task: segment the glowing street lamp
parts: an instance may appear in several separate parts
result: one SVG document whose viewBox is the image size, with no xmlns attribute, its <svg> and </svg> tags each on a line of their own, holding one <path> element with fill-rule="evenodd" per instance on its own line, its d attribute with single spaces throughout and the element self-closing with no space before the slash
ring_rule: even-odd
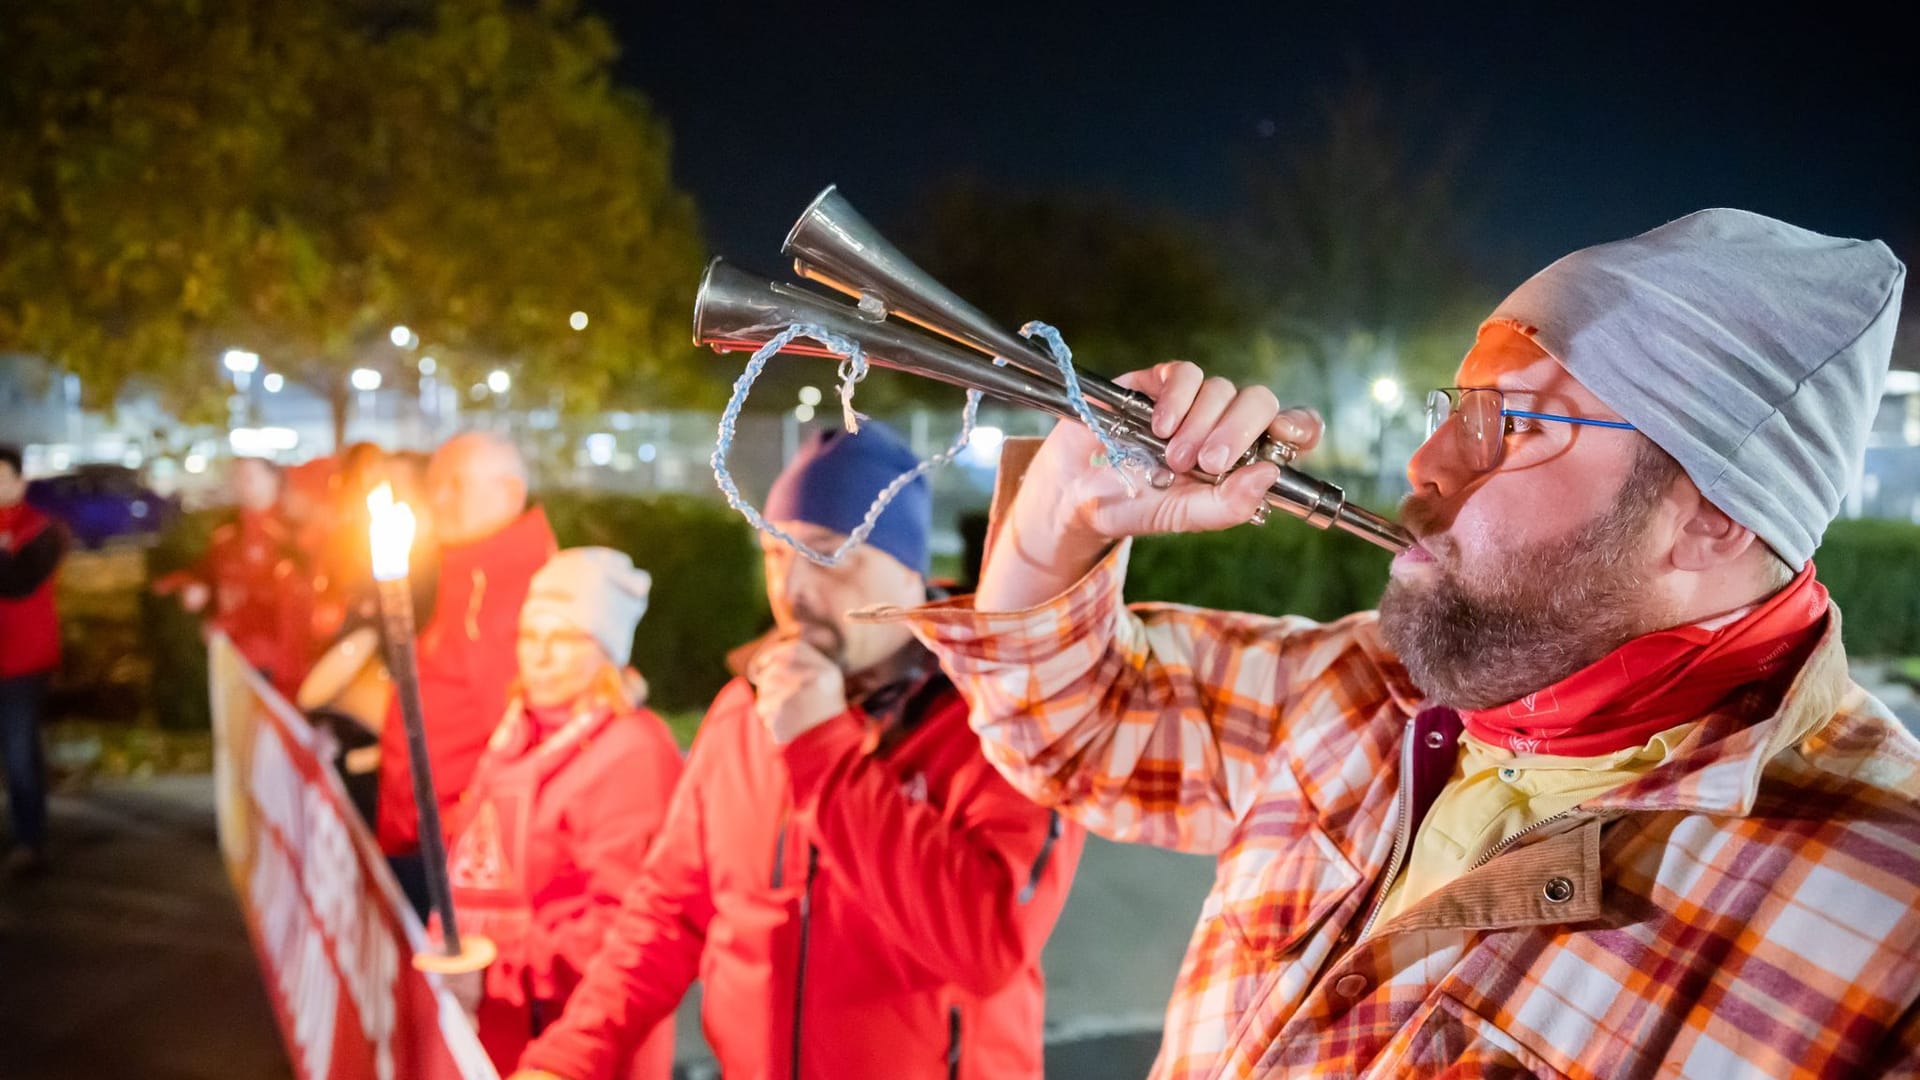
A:
<svg viewBox="0 0 1920 1080">
<path fill-rule="evenodd" d="M 413 962 L 418 969 L 445 975 L 483 970 L 496 957 L 496 946 L 476 934 L 462 942 L 450 893 L 443 832 L 427 749 L 415 651 L 415 625 L 409 579 L 409 559 L 417 525 L 409 505 L 394 500 L 390 484 L 382 483 L 367 495 L 372 573 L 377 586 L 387 666 L 395 687 L 405 728 L 423 860 L 431 904 L 440 921 L 441 952 L 416 954 Z"/>
<path fill-rule="evenodd" d="M 382 375 L 376 370 L 362 367 L 354 369 L 350 374 L 350 384 L 354 389 L 364 392 L 370 392 L 378 390 L 382 384 Z"/>
<path fill-rule="evenodd" d="M 269 373 L 262 378 L 262 386 L 268 393 L 279 393 L 284 387 L 284 377 L 278 373 Z"/>
<path fill-rule="evenodd" d="M 1403 400 L 1403 390 L 1398 380 L 1391 377 L 1381 377 L 1374 381 L 1371 388 L 1371 395 L 1374 401 L 1385 409 L 1391 411 L 1397 408 Z"/>
<path fill-rule="evenodd" d="M 496 369 L 489 373 L 486 379 L 486 385 L 491 392 L 497 395 L 504 395 L 511 389 L 512 379 L 509 373 L 502 369 Z"/>
<path fill-rule="evenodd" d="M 389 340 L 397 348 L 411 348 L 418 343 L 418 338 L 405 324 L 394 326 L 390 331 Z"/>
<path fill-rule="evenodd" d="M 222 355 L 223 364 L 228 371 L 238 376 L 252 373 L 257 370 L 260 362 L 260 354 L 240 349 L 229 349 Z"/>
<path fill-rule="evenodd" d="M 576 331 L 584 331 L 589 324 L 589 318 L 586 312 L 575 310 L 569 318 L 569 324 L 572 329 Z"/>
</svg>

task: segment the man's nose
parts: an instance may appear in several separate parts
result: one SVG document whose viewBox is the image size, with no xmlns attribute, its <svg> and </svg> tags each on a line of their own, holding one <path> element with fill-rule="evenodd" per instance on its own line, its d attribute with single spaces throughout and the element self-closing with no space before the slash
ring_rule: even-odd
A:
<svg viewBox="0 0 1920 1080">
<path fill-rule="evenodd" d="M 1443 425 L 1431 435 L 1415 450 L 1408 463 L 1407 475 L 1414 494 L 1430 493 L 1445 496 L 1458 492 L 1471 480 L 1448 423 Z"/>
</svg>

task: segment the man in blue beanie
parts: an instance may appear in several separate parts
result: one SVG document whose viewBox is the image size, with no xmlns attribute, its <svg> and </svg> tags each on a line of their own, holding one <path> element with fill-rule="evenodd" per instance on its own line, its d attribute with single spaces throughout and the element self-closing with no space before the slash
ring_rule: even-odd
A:
<svg viewBox="0 0 1920 1080">
<path fill-rule="evenodd" d="M 523 1077 L 609 1078 L 634 1040 L 671 1015 L 695 976 L 703 980 L 703 1027 L 725 1075 L 770 1078 L 1040 1078 L 1044 987 L 1039 954 L 1069 890 L 1083 834 L 1017 793 L 986 761 L 966 722 L 967 705 L 904 626 L 849 619 L 856 609 L 925 600 L 931 495 L 923 477 L 904 486 L 860 545 L 835 567 L 817 566 L 772 537 L 761 538 L 774 631 L 736 653 L 736 673 L 709 709 L 647 865 L 565 1013 L 522 1057 Z M 918 463 L 892 430 L 868 420 L 857 434 L 835 430 L 814 435 L 775 481 L 763 514 L 817 552 L 832 553 L 860 525 L 877 493 Z"/>
<path fill-rule="evenodd" d="M 1920 743 L 1849 677 L 1838 611 L 1819 584 L 1814 553 L 1857 471 L 1889 361 L 1906 269 L 1881 242 L 1825 236 L 1744 210 L 1712 209 L 1564 257 L 1520 285 L 1482 324 L 1451 385 L 1428 396 L 1429 437 L 1410 459 L 1403 522 L 1419 541 L 1395 559 L 1381 607 L 1327 624 L 1121 600 L 1131 535 L 1223 529 L 1246 521 L 1276 477 L 1272 464 L 1249 464 L 1214 485 L 1186 477 L 1128 498 L 1083 427 L 1062 423 L 1039 449 L 1003 513 L 975 598 L 904 612 L 975 707 L 972 721 L 993 761 L 1023 790 L 1107 836 L 1217 855 L 1220 866 L 1171 998 L 1155 1080 L 1232 1076 L 1847 1077 L 1920 1076 Z M 1311 448 L 1320 421 L 1183 363 L 1128 377 L 1157 400 L 1151 423 L 1174 471 L 1224 472 L 1264 432 Z"/>
</svg>

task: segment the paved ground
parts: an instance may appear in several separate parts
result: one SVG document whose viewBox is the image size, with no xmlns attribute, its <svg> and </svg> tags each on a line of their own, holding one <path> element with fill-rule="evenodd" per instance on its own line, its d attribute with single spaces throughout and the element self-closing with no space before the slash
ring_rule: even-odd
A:
<svg viewBox="0 0 1920 1080">
<path fill-rule="evenodd" d="M 246 935 L 216 851 L 209 779 L 203 776 L 97 782 L 83 793 L 55 796 L 56 864 L 43 875 L 19 881 L 0 877 L 0 1079 L 21 1080 L 280 1080 L 291 1076 Z M 1049 1007 L 1049 1077 L 1121 1080 L 1144 1075 L 1157 1047 L 1158 1017 L 1212 869 L 1208 860 L 1103 843 L 1090 847 L 1065 916 L 1046 954 L 1053 984 Z M 692 1002 L 681 1014 L 681 1057 L 690 1078 L 711 1074 Z"/>
</svg>

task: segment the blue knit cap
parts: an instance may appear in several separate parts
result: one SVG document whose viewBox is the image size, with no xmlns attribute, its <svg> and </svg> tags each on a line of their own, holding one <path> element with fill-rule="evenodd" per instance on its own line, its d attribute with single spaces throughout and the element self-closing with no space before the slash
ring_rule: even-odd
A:
<svg viewBox="0 0 1920 1080">
<path fill-rule="evenodd" d="M 800 521 L 848 535 L 863 521 L 876 495 L 897 477 L 918 467 L 919 460 L 897 434 L 882 423 L 864 420 L 857 434 L 838 429 L 820 431 L 809 437 L 773 483 L 762 512 L 767 521 Z M 928 572 L 931 496 L 928 481 L 923 475 L 904 486 L 880 516 L 867 542 L 923 576 Z"/>
</svg>

